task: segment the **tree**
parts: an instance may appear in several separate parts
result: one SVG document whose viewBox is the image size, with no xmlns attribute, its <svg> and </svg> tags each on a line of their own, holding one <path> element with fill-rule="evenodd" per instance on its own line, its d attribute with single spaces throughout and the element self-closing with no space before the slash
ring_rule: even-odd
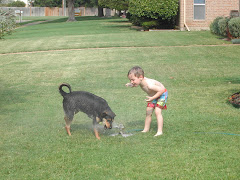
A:
<svg viewBox="0 0 240 180">
<path fill-rule="evenodd" d="M 90 7 L 94 7 L 98 6 L 98 0 L 75 0 L 75 7 L 81 7 L 79 6 Z"/>
<path fill-rule="evenodd" d="M 62 7 L 62 0 L 35 0 L 33 4 L 33 6 L 38 7 Z"/>
<path fill-rule="evenodd" d="M 99 5 L 99 0 L 96 0 L 96 3 L 98 7 L 98 17 L 103 17 L 104 15 L 103 11 L 103 7 Z"/>
<path fill-rule="evenodd" d="M 100 6 L 112 9 L 115 9 L 119 11 L 124 10 L 128 10 L 129 0 L 99 0 L 99 4 Z"/>
<path fill-rule="evenodd" d="M 18 1 L 14 1 L 6 5 L 9 7 L 25 7 L 26 5 L 23 1 L 17 0 Z"/>
<path fill-rule="evenodd" d="M 67 22 L 71 22 L 76 21 L 75 17 L 75 13 L 74 6 L 75 0 L 67 0 L 68 2 L 68 11 L 69 17 L 67 21 Z"/>
</svg>

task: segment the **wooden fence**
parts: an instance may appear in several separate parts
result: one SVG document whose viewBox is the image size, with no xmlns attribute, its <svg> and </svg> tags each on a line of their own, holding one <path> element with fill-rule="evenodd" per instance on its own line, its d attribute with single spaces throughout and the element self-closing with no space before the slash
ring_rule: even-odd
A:
<svg viewBox="0 0 240 180">
<path fill-rule="evenodd" d="M 65 12 L 63 12 L 63 8 L 53 7 L 54 8 L 46 7 L 0 7 L 2 10 L 6 11 L 10 9 L 14 11 L 19 10 L 23 12 L 22 16 L 68 16 L 68 9 L 65 10 Z M 77 7 L 79 8 L 75 8 L 76 15 L 87 16 L 97 16 L 98 14 L 98 8 L 92 7 L 94 8 Z M 105 8 L 103 9 L 104 13 L 104 16 L 114 16 L 115 12 L 116 11 L 109 9 Z"/>
</svg>

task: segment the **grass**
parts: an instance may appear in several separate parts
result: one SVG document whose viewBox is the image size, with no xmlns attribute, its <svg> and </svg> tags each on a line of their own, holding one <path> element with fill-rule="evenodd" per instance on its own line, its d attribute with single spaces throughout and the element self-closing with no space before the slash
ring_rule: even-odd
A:
<svg viewBox="0 0 240 180">
<path fill-rule="evenodd" d="M 103 18 L 79 18 L 80 22 L 66 23 L 61 19 L 43 24 L 19 28 L 13 35 L 0 42 L 1 93 L 0 100 L 1 105 L 0 116 L 1 125 L 0 134 L 0 179 L 7 179 L 239 179 L 239 135 L 217 134 L 217 132 L 239 134 L 240 117 L 239 110 L 227 103 L 227 97 L 239 90 L 239 52 L 240 46 L 228 46 L 229 42 L 225 42 L 212 35 L 208 31 L 196 32 L 140 32 L 130 28 L 129 24 L 125 20 L 113 18 L 105 19 Z M 117 114 L 115 122 L 124 124 L 127 131 L 143 128 L 146 108 L 145 95 L 139 88 L 127 88 L 123 85 L 128 81 L 126 75 L 129 69 L 136 64 L 144 68 L 146 76 L 161 81 L 169 90 L 168 110 L 163 112 L 164 120 L 164 136 L 153 138 L 157 128 L 155 115 L 153 118 L 151 130 L 147 135 L 134 131 L 134 135 L 126 138 L 108 136 L 117 130 L 105 131 L 100 127 L 100 142 L 95 138 L 92 131 L 91 120 L 83 113 L 77 114 L 72 125 L 72 137 L 67 136 L 64 127 L 62 104 L 62 98 L 58 92 L 58 85 L 62 82 L 69 82 L 73 89 L 89 91 L 106 99 L 113 110 Z M 45 51 L 47 50 L 64 50 L 62 51 Z M 10 54 L 15 52 L 20 54 Z"/>
<path fill-rule="evenodd" d="M 159 33 L 160 32 L 136 32 L 136 30 L 131 28 L 131 24 L 124 20 L 114 18 L 107 19 L 92 17 L 84 17 L 77 22 L 69 23 L 65 22 L 66 18 L 56 19 L 50 22 L 43 23 L 36 26 L 30 26 L 22 28 L 18 28 L 12 36 L 7 36 L 5 40 L 0 43 L 0 53 L 10 53 L 16 52 L 48 50 L 69 49 L 94 48 L 119 47 L 142 47 L 165 46 L 178 46 L 201 45 L 213 45 L 228 44 L 231 42 L 221 41 L 216 37 L 205 31 L 197 32 L 175 32 L 169 33 L 168 31 Z"/>
</svg>

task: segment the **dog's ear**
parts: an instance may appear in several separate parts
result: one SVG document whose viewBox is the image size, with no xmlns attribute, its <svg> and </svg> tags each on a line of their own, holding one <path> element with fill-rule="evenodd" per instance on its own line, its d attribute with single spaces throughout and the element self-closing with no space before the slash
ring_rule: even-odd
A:
<svg viewBox="0 0 240 180">
<path fill-rule="evenodd" d="M 110 111 L 104 111 L 101 116 L 103 118 L 107 117 L 105 116 L 110 116 L 111 120 L 112 118 L 113 120 L 116 115 L 114 112 Z"/>
<path fill-rule="evenodd" d="M 107 112 L 108 111 L 104 111 L 101 115 L 102 118 L 104 118 L 108 115 Z"/>
<path fill-rule="evenodd" d="M 117 115 L 113 112 L 112 111 L 111 115 L 113 118 Z"/>
<path fill-rule="evenodd" d="M 102 114 L 102 118 L 107 117 L 105 116 L 109 116 L 113 118 L 116 116 L 115 113 L 114 113 L 111 111 L 104 111 Z"/>
</svg>

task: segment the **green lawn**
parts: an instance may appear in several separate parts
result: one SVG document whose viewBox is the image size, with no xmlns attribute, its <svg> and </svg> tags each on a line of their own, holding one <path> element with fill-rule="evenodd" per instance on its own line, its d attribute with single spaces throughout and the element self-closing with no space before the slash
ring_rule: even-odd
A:
<svg viewBox="0 0 240 180">
<path fill-rule="evenodd" d="M 18 28 L 11 36 L 6 36 L 4 40 L 0 40 L 0 65 L 1 74 L 0 101 L 1 105 L 0 116 L 1 127 L 0 132 L 0 179 L 104 179 L 134 179 L 138 180 L 155 179 L 240 179 L 239 167 L 240 125 L 240 111 L 227 102 L 228 96 L 240 90 L 240 63 L 239 58 L 240 46 L 234 46 L 207 31 L 193 32 L 168 31 L 150 32 L 142 32 L 130 28 L 130 24 L 124 19 L 113 18 L 81 17 L 77 22 L 65 23 L 66 18 L 57 18 L 50 22 L 37 25 Z M 64 126 L 64 114 L 62 108 L 62 98 L 58 91 L 58 85 L 63 82 L 67 82 L 71 85 L 73 90 L 82 90 L 91 92 L 106 99 L 112 109 L 116 114 L 115 122 L 124 124 L 126 131 L 131 131 L 135 135 L 125 138 L 120 136 L 112 137 L 108 135 L 116 132 L 115 128 L 104 133 L 103 127 L 99 127 L 101 140 L 97 140 L 94 136 L 91 119 L 82 113 L 76 114 L 71 127 L 72 137 L 67 136 Z M 133 130 L 142 129 L 144 125 L 146 104 L 144 100 L 146 95 L 138 88 L 126 88 L 128 70 L 135 65 L 143 67 L 146 76 L 161 81 L 169 91 L 168 110 L 163 112 L 164 120 L 164 135 L 159 137 L 153 137 L 157 129 L 156 119 L 154 114 L 151 126 L 151 132 L 144 134 Z"/>
</svg>

